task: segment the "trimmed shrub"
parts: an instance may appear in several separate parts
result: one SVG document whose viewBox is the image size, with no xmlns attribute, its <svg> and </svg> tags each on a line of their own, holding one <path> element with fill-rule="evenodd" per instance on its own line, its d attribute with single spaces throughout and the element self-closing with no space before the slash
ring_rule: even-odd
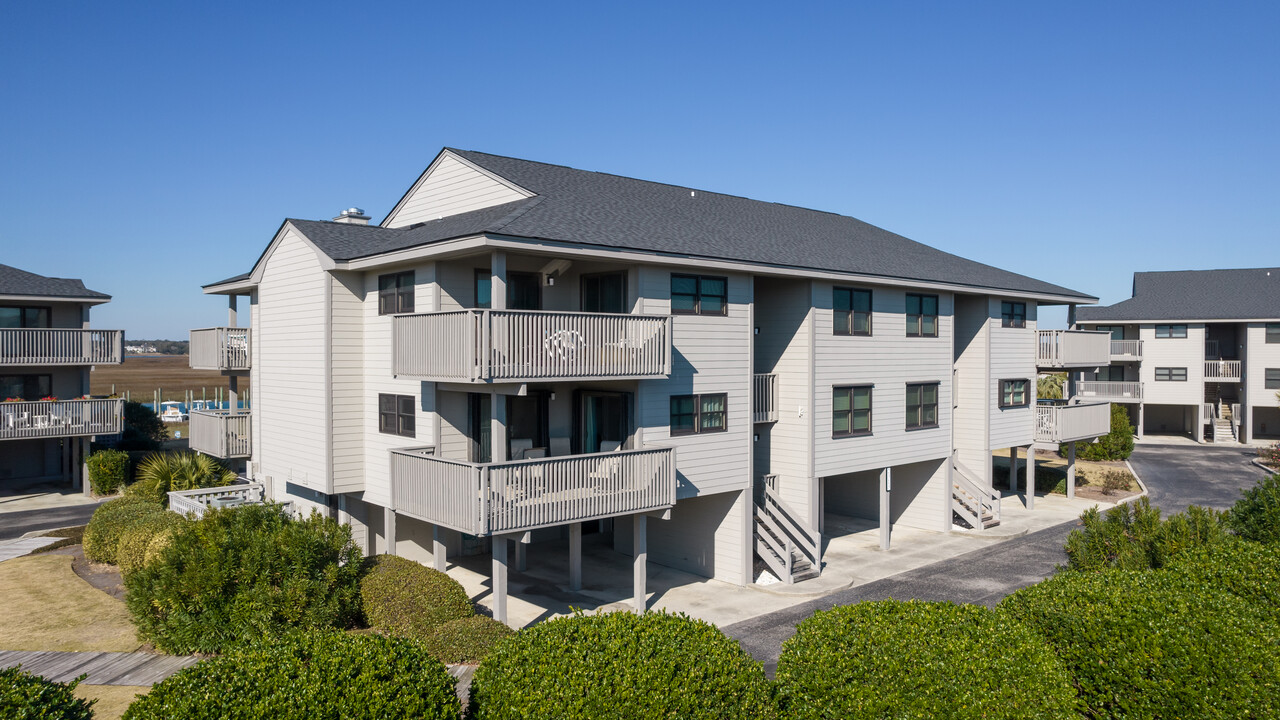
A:
<svg viewBox="0 0 1280 720">
<path fill-rule="evenodd" d="M 1014 621 L 983 606 L 889 600 L 844 606 L 818 612 L 799 624 L 795 635 L 784 643 L 775 678 L 781 715 L 787 718 L 881 718 L 932 717 L 1001 719 L 1076 718 L 1076 694 L 1066 670 L 1040 636 Z"/>
<path fill-rule="evenodd" d="M 1134 447 L 1134 427 L 1130 425 L 1128 411 L 1123 405 L 1114 403 L 1110 406 L 1110 432 L 1093 443 L 1077 443 L 1077 458 L 1087 460 L 1124 460 L 1130 456 Z M 1062 444 L 1059 450 L 1062 455 L 1067 455 L 1067 444 Z"/>
<path fill-rule="evenodd" d="M 127 575 L 147 564 L 149 546 L 157 536 L 163 534 L 170 535 L 190 521 L 174 512 L 167 512 L 144 515 L 138 518 L 121 532 L 116 551 L 116 563 L 120 568 L 122 574 Z"/>
<path fill-rule="evenodd" d="M 218 718 L 228 720 L 357 720 L 457 718 L 459 710 L 453 679 L 444 666 L 412 642 L 379 636 L 320 632 L 294 636 L 276 642 L 256 644 L 187 668 L 155 685 L 148 694 L 135 701 L 123 715 L 126 720 L 189 720 Z"/>
<path fill-rule="evenodd" d="M 1179 554 L 1189 549 L 1223 541 L 1227 536 L 1220 512 L 1191 505 L 1185 513 L 1176 514 L 1162 521 L 1160 509 L 1150 506 L 1148 498 L 1143 497 L 1133 502 L 1118 505 L 1100 514 L 1095 506 L 1080 515 L 1084 528 L 1072 531 L 1065 544 L 1071 570 L 1093 571 L 1107 569 L 1144 570 L 1162 567 Z"/>
<path fill-rule="evenodd" d="M 1254 487 L 1244 491 L 1244 496 L 1228 512 L 1228 524 L 1241 538 L 1271 544 L 1280 543 L 1280 475 L 1272 475 L 1258 482 Z"/>
<path fill-rule="evenodd" d="M 220 487 L 228 485 L 236 479 L 236 475 L 212 457 L 191 451 L 150 454 L 139 463 L 136 471 L 137 481 L 129 487 L 127 492 L 168 506 L 168 491 L 184 490 L 208 487 Z"/>
<path fill-rule="evenodd" d="M 122 451 L 106 449 L 98 451 L 89 456 L 86 462 L 88 468 L 91 487 L 93 493 L 100 496 L 113 495 L 127 484 L 130 478 L 130 461 L 128 453 Z"/>
<path fill-rule="evenodd" d="M 360 583 L 360 594 L 366 619 L 370 627 L 385 634 L 422 640 L 440 625 L 449 621 L 468 617 L 474 614 L 472 603 L 462 586 L 444 573 L 404 558 L 391 555 L 380 555 L 367 561 L 367 571 Z"/>
<path fill-rule="evenodd" d="M 18 667 L 0 669 L 0 718 L 23 720 L 91 720 L 93 716 L 91 707 L 94 701 L 74 697 L 74 690 L 84 676 L 69 683 L 50 682 L 41 677 L 24 672 Z"/>
<path fill-rule="evenodd" d="M 475 674 L 471 688 L 470 711 L 475 719 L 548 717 L 560 720 L 596 720 L 644 718 L 775 718 L 769 684 L 760 665 L 713 625 L 681 614 L 650 612 L 640 615 L 626 611 L 559 618 L 528 628 L 496 645 Z"/>
<path fill-rule="evenodd" d="M 1229 539 L 1223 542 L 1192 550 L 1174 559 L 1164 571 L 1196 588 L 1218 588 L 1239 596 L 1260 611 L 1269 615 L 1273 621 L 1280 622 L 1280 546 L 1258 543 L 1245 540 Z"/>
<path fill-rule="evenodd" d="M 160 504 L 146 501 L 134 497 L 116 499 L 104 503 L 96 509 L 85 529 L 83 537 L 83 548 L 85 556 L 90 560 L 101 563 L 114 564 L 118 563 L 117 552 L 119 543 L 125 531 L 134 526 L 142 518 L 168 512 Z"/>
<path fill-rule="evenodd" d="M 464 663 L 469 664 L 480 663 L 488 656 L 497 643 L 516 634 L 507 625 L 487 616 L 475 615 L 448 621 L 434 628 L 424 639 L 424 645 L 431 654 L 443 663 L 450 664 Z"/>
<path fill-rule="evenodd" d="M 206 510 L 204 517 L 177 530 L 155 560 L 126 576 L 127 602 L 141 637 L 167 652 L 182 654 L 194 652 L 217 653 L 254 640 L 273 637 L 297 629 L 350 627 L 359 619 L 360 554 L 351 539 L 349 527 L 313 512 L 307 519 L 294 519 L 277 504 Z"/>
<path fill-rule="evenodd" d="M 996 609 L 1027 624 L 1046 639 L 1072 674 L 1087 718 L 1215 718 L 1276 717 L 1280 710 L 1280 653 L 1276 649 L 1277 628 L 1241 598 L 1208 585 L 1190 587 L 1185 581 L 1166 572 L 1110 571 L 1091 573 L 1063 573 L 1010 595 Z"/>
</svg>

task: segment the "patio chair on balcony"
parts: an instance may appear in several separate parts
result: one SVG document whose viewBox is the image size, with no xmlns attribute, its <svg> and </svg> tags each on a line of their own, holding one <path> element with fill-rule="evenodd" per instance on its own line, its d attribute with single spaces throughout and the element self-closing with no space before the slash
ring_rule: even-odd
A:
<svg viewBox="0 0 1280 720">
<path fill-rule="evenodd" d="M 560 457 L 572 454 L 570 437 L 552 437 L 550 440 L 550 457 Z"/>
</svg>

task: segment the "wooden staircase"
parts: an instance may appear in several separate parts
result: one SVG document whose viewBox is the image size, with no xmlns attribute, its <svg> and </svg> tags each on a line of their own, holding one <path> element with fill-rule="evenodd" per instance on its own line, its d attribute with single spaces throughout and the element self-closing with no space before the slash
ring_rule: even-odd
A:
<svg viewBox="0 0 1280 720">
<path fill-rule="evenodd" d="M 821 534 L 800 521 L 798 516 L 781 499 L 775 490 L 766 484 L 759 487 L 754 508 L 754 546 L 756 555 L 783 583 L 790 584 L 819 576 L 821 570 Z"/>
<path fill-rule="evenodd" d="M 1235 431 L 1231 404 L 1219 401 L 1219 411 L 1213 421 L 1213 426 L 1212 441 L 1215 443 L 1236 442 Z"/>
<path fill-rule="evenodd" d="M 953 456 L 953 461 L 952 514 L 973 529 L 986 529 L 1000 525 L 1000 493 L 991 488 L 987 488 L 977 479 L 977 475 L 965 467 Z"/>
</svg>

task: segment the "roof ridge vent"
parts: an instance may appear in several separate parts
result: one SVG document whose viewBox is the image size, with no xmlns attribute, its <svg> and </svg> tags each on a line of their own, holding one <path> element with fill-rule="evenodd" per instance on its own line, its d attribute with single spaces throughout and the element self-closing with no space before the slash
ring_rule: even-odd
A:
<svg viewBox="0 0 1280 720">
<path fill-rule="evenodd" d="M 371 218 L 364 214 L 363 210 L 357 207 L 351 207 L 341 212 L 339 216 L 333 218 L 333 222 L 350 224 L 367 225 Z"/>
</svg>

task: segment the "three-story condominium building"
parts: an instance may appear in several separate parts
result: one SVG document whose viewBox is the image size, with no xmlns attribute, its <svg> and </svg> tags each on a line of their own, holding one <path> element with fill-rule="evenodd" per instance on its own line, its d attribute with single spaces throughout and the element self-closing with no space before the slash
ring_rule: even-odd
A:
<svg viewBox="0 0 1280 720">
<path fill-rule="evenodd" d="M 122 431 L 123 400 L 89 398 L 91 368 L 96 365 L 121 363 L 123 359 L 123 331 L 89 329 L 90 308 L 109 301 L 111 296 L 87 289 L 80 280 L 42 276 L 0 264 L 0 488 L 43 481 L 65 480 L 78 488 L 83 481 L 83 466 L 92 436 L 116 434 Z"/>
<path fill-rule="evenodd" d="M 1087 403 L 1037 407 L 1036 367 L 1098 367 L 1109 362 L 1105 338 L 1097 333 L 1035 330 L 1039 305 L 1097 302 L 1087 295 L 942 252 L 849 217 L 594 172 L 445 148 L 378 226 L 355 207 L 330 222 L 285 220 L 250 272 L 204 287 L 210 294 L 249 297 L 250 327 L 196 331 L 205 335 L 209 365 L 249 372 L 255 392 L 252 411 L 214 418 L 202 451 L 248 459 L 247 471 L 280 499 L 331 510 L 350 523 L 367 552 L 394 552 L 442 567 L 452 553 L 493 552 L 495 614 L 503 618 L 509 540 L 520 565 L 527 543 L 550 537 L 566 544 L 566 586 L 580 588 L 582 533 L 611 533 L 612 547 L 635 563 L 635 601 L 643 605 L 646 559 L 739 585 L 752 582 L 756 558 L 786 581 L 820 569 L 824 516 L 836 512 L 879 520 L 885 548 L 894 524 L 948 532 L 957 518 L 980 529 L 998 520 L 1000 492 L 992 488 L 991 450 L 1091 438 L 1106 432 L 1106 419 Z"/>
<path fill-rule="evenodd" d="M 1075 320 L 1080 327 L 1111 333 L 1111 363 L 1095 372 L 1085 372 L 1077 384 L 1080 395 L 1129 404 L 1139 437 L 1147 432 L 1187 434 L 1199 441 L 1230 442 L 1280 438 L 1280 411 L 1276 394 L 1280 387 L 1280 268 L 1134 273 L 1132 298 L 1110 306 L 1078 309 Z"/>
</svg>

